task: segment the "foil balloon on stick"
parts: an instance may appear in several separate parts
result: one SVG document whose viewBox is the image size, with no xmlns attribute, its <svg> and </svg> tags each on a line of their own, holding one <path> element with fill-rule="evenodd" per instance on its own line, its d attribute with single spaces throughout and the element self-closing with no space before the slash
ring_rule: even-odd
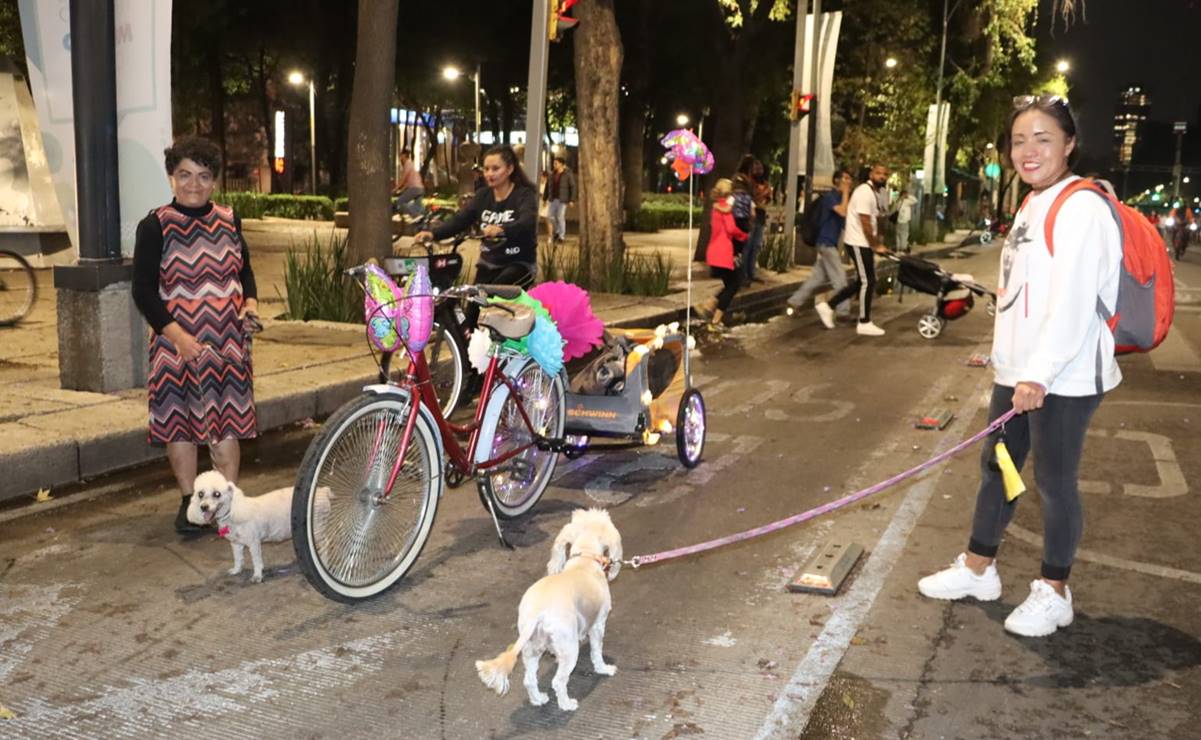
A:
<svg viewBox="0 0 1201 740">
<path fill-rule="evenodd" d="M 680 181 L 685 181 L 692 173 L 705 174 L 712 170 L 714 163 L 713 155 L 708 148 L 690 129 L 678 129 L 670 132 L 663 137 L 660 143 L 669 150 L 666 155 L 672 162 L 672 167 Z"/>
</svg>

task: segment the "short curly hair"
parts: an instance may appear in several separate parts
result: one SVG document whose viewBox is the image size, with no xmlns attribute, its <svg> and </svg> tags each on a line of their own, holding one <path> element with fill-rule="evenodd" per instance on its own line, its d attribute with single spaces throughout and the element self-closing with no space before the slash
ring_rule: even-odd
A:
<svg viewBox="0 0 1201 740">
<path fill-rule="evenodd" d="M 189 159 L 209 169 L 215 177 L 219 174 L 221 167 L 221 153 L 217 145 L 204 137 L 196 136 L 186 136 L 174 141 L 171 146 L 164 150 L 165 166 L 168 176 L 172 175 L 182 160 Z"/>
</svg>

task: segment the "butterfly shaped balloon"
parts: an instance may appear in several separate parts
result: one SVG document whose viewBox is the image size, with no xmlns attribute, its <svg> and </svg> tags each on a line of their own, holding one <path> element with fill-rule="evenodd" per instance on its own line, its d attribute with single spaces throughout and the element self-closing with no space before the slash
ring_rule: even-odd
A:
<svg viewBox="0 0 1201 740">
<path fill-rule="evenodd" d="M 365 291 L 364 308 L 370 342 L 383 352 L 395 352 L 403 342 L 411 352 L 420 352 L 428 342 L 433 326 L 433 296 L 428 272 L 424 265 L 419 265 L 409 279 L 404 289 L 399 288 L 387 273 L 374 264 L 367 264 L 364 282 Z"/>
<path fill-rule="evenodd" d="M 672 160 L 672 167 L 680 181 L 686 180 L 693 173 L 704 174 L 712 170 L 714 163 L 713 155 L 708 148 L 690 129 L 678 129 L 670 132 L 661 139 L 661 144 L 668 149 L 667 157 Z"/>
</svg>

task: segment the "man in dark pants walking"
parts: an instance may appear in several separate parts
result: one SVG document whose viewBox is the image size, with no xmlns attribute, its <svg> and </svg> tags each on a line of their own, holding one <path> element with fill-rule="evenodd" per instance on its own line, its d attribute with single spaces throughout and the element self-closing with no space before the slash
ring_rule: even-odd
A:
<svg viewBox="0 0 1201 740">
<path fill-rule="evenodd" d="M 878 219 L 881 214 L 878 193 L 886 184 L 889 173 L 886 166 L 878 164 L 871 168 L 867 182 L 861 184 L 854 190 L 847 208 L 844 242 L 846 251 L 856 269 L 856 277 L 851 283 L 831 297 L 828 302 L 819 303 L 815 307 L 823 324 L 828 328 L 834 328 L 834 312 L 830 304 L 836 305 L 857 294 L 859 299 L 859 322 L 857 326 L 857 334 L 867 336 L 881 336 L 886 332 L 871 321 L 871 305 L 875 287 L 875 254 L 887 252 L 878 228 Z"/>
</svg>

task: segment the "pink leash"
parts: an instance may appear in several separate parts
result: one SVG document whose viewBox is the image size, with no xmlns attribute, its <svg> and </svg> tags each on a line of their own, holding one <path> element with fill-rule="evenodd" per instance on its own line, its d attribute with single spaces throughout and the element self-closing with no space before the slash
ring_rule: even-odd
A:
<svg viewBox="0 0 1201 740">
<path fill-rule="evenodd" d="M 1000 428 L 1017 413 L 1011 409 L 992 422 L 984 429 L 953 447 L 910 469 L 869 487 L 809 510 L 778 521 L 739 533 L 693 545 L 647 555 L 636 556 L 625 562 L 636 569 L 642 566 L 702 552 L 774 532 L 836 510 L 883 491 L 936 465 L 966 449 Z"/>
</svg>

